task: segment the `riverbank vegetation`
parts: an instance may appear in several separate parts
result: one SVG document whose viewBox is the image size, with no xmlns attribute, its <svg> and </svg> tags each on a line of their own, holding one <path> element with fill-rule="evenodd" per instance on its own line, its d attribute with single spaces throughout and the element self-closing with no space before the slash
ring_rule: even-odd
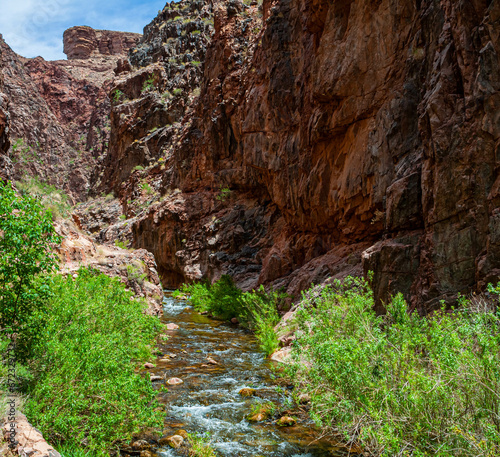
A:
<svg viewBox="0 0 500 457">
<path fill-rule="evenodd" d="M 106 456 L 121 443 L 130 439 L 132 434 L 146 427 L 162 427 L 161 413 L 156 411 L 155 393 L 148 376 L 142 377 L 135 369 L 152 356 L 155 339 L 162 328 L 159 320 L 143 313 L 147 305 L 142 299 L 137 299 L 116 279 L 112 279 L 92 269 L 80 269 L 77 274 L 64 276 L 55 273 L 57 266 L 52 247 L 60 241 L 53 228 L 52 212 L 46 210 L 41 202 L 27 193 L 18 194 L 10 184 L 0 183 L 0 327 L 2 331 L 0 338 L 2 390 L 6 391 L 6 364 L 15 360 L 17 392 L 24 398 L 23 411 L 33 425 L 41 430 L 47 440 L 55 445 L 70 449 L 73 456 L 78 449 L 95 457 Z M 9 353 L 7 347 L 15 340 L 15 353 Z"/>
<path fill-rule="evenodd" d="M 117 280 L 88 269 L 80 269 L 76 278 L 57 276 L 51 278 L 51 295 L 45 311 L 34 316 L 34 320 L 43 322 L 34 348 L 30 366 L 34 382 L 27 385 L 28 399 L 25 406 L 26 415 L 37 425 L 51 442 L 78 445 L 82 444 L 95 455 L 107 455 L 106 451 L 121 442 L 130 440 L 132 434 L 145 427 L 161 427 L 161 414 L 152 410 L 157 406 L 149 377 L 140 377 L 134 370 L 134 364 L 152 358 L 152 345 L 161 325 L 157 319 L 144 313 L 146 305 L 143 301 L 134 299 L 132 294 Z"/>
<path fill-rule="evenodd" d="M 293 364 L 286 371 L 298 388 L 298 393 L 307 393 L 312 399 L 312 416 L 326 431 L 347 441 L 360 443 L 375 455 L 386 456 L 491 457 L 500 455 L 500 317 L 498 310 L 499 288 L 490 287 L 489 298 L 458 299 L 457 309 L 437 311 L 426 318 L 410 312 L 402 296 L 397 294 L 387 306 L 387 316 L 377 316 L 373 310 L 373 294 L 366 282 L 349 277 L 344 283 L 338 282 L 326 287 L 313 299 L 304 299 L 295 320 L 298 326 L 297 339 L 293 346 Z"/>
<path fill-rule="evenodd" d="M 189 300 L 197 311 L 206 312 L 217 318 L 225 320 L 236 318 L 241 325 L 254 331 L 261 344 L 261 348 L 270 356 L 278 347 L 278 340 L 274 328 L 279 321 L 278 309 L 282 309 L 285 305 L 287 295 L 280 291 L 266 291 L 262 285 L 257 291 L 243 292 L 235 285 L 230 276 L 224 275 L 216 282 L 212 284 L 208 283 L 185 284 L 173 296 L 189 295 Z"/>
</svg>

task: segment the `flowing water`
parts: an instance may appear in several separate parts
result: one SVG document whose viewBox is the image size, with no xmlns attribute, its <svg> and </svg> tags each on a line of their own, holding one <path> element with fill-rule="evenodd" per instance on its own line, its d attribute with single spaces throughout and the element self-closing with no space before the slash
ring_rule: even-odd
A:
<svg viewBox="0 0 500 457">
<path fill-rule="evenodd" d="M 210 434 L 213 448 L 222 456 L 243 457 L 306 457 L 341 456 L 347 454 L 327 443 L 316 441 L 317 432 L 305 414 L 294 427 L 278 427 L 273 418 L 266 421 L 254 423 L 245 419 L 257 403 L 272 401 L 286 410 L 291 398 L 290 390 L 277 386 L 271 368 L 272 362 L 266 359 L 253 335 L 235 325 L 211 319 L 194 311 L 186 302 L 174 299 L 167 295 L 165 300 L 163 322 L 179 324 L 179 329 L 166 332 L 170 338 L 160 348 L 165 355 L 159 357 L 155 369 L 148 370 L 153 375 L 161 376 L 165 379 L 154 383 L 166 410 L 165 433 L 174 435 L 177 430 L 182 429 L 190 433 Z M 156 451 L 162 457 L 183 455 L 180 451 L 168 448 L 161 448 Z M 167 380 L 174 377 L 182 379 L 183 383 L 176 386 L 168 386 L 168 391 L 160 390 Z M 242 388 L 255 388 L 258 396 L 242 397 L 239 393 Z M 207 358 L 212 358 L 217 364 L 210 364 Z M 170 360 L 158 362 L 167 355 Z"/>
</svg>

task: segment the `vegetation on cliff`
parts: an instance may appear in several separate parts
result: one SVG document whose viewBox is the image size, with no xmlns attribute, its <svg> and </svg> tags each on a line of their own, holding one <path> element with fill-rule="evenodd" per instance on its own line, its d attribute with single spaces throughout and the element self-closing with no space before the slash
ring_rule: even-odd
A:
<svg viewBox="0 0 500 457">
<path fill-rule="evenodd" d="M 409 312 L 401 293 L 387 305 L 387 316 L 377 316 L 373 309 L 374 305 L 372 289 L 363 280 L 348 278 L 344 283 L 337 281 L 303 301 L 303 306 L 294 319 L 299 328 L 292 352 L 294 361 L 288 372 L 301 391 L 310 395 L 312 402 L 312 416 L 329 433 L 342 436 L 345 441 L 361 443 L 365 448 L 381 456 L 475 456 L 493 456 L 500 454 L 500 315 L 498 311 L 499 288 L 490 287 L 491 298 L 460 298 L 457 309 L 436 312 L 427 318 Z"/>
</svg>

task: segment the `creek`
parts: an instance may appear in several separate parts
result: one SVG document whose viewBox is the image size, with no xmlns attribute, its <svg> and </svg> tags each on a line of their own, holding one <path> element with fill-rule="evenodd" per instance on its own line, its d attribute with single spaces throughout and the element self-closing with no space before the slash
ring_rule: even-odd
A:
<svg viewBox="0 0 500 457">
<path fill-rule="evenodd" d="M 286 410 L 291 407 L 291 395 L 290 386 L 279 387 L 272 369 L 273 362 L 268 360 L 260 349 L 256 338 L 249 332 L 233 324 L 212 319 L 196 312 L 187 302 L 173 298 L 167 293 L 164 302 L 163 322 L 177 324 L 179 329 L 167 331 L 168 340 L 159 347 L 163 354 L 159 356 L 155 368 L 148 370 L 151 375 L 161 376 L 162 380 L 154 383 L 159 393 L 159 399 L 166 409 L 165 434 L 173 435 L 181 428 L 189 433 L 210 434 L 212 446 L 219 455 L 226 457 L 305 457 L 346 456 L 346 452 L 334 447 L 331 443 L 317 440 L 318 432 L 304 411 L 298 415 L 298 424 L 289 428 L 276 426 L 276 416 L 261 422 L 249 422 L 246 418 L 258 404 L 271 401 L 279 408 Z M 157 456 L 170 457 L 185 455 L 181 450 L 171 449 L 167 446 L 156 450 Z M 245 388 L 255 389 L 256 396 L 242 397 L 239 392 Z M 175 386 L 166 385 L 166 379 L 181 378 L 183 383 Z"/>
</svg>

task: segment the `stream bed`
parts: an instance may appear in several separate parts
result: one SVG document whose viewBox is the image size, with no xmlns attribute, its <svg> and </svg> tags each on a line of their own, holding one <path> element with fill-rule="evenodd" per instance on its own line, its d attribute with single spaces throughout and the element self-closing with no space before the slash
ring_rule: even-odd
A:
<svg viewBox="0 0 500 457">
<path fill-rule="evenodd" d="M 260 349 L 257 341 L 251 333 L 233 324 L 212 319 L 196 312 L 187 302 L 174 299 L 167 293 L 164 302 L 163 322 L 176 324 L 180 328 L 167 331 L 168 340 L 159 347 L 164 355 L 158 357 L 155 368 L 148 370 L 151 375 L 161 376 L 162 380 L 153 383 L 159 392 L 159 400 L 166 408 L 165 433 L 174 435 L 180 428 L 190 433 L 209 434 L 213 448 L 223 457 L 305 457 L 346 456 L 346 451 L 333 447 L 331 443 L 316 440 L 318 433 L 311 421 L 302 413 L 296 426 L 280 427 L 275 424 L 275 418 L 260 422 L 249 422 L 246 418 L 256 404 L 270 401 L 283 408 L 291 407 L 291 393 L 287 387 L 279 387 L 274 379 L 272 366 L 275 362 L 269 361 Z M 167 446 L 155 450 L 158 456 L 165 457 L 186 455 L 180 450 L 171 449 Z M 256 396 L 242 397 L 239 392 L 244 388 L 256 389 Z M 166 385 L 166 379 L 181 378 L 184 383 L 174 386 Z M 165 385 L 169 390 L 161 390 Z"/>
</svg>

